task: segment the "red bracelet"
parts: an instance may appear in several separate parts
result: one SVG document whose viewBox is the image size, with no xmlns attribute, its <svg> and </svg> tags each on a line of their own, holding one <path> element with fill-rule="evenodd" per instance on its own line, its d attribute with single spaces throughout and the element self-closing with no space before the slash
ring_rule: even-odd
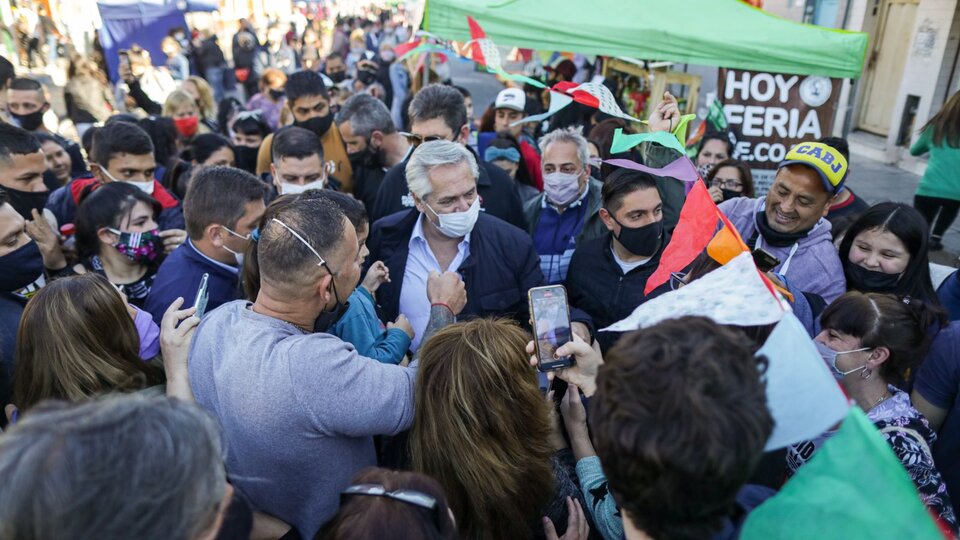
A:
<svg viewBox="0 0 960 540">
<path fill-rule="evenodd" d="M 444 307 L 448 310 L 453 314 L 454 313 L 452 309 L 450 306 L 444 303 L 439 302 L 431 303 L 431 307 L 440 306 Z"/>
</svg>

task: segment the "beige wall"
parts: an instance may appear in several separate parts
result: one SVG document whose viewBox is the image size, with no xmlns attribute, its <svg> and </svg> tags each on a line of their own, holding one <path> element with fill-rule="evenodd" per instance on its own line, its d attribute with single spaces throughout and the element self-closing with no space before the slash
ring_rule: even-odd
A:
<svg viewBox="0 0 960 540">
<path fill-rule="evenodd" d="M 934 104 L 934 99 L 943 67 L 948 40 L 953 29 L 957 5 L 957 0 L 922 0 L 917 8 L 914 27 L 910 43 L 904 44 L 909 50 L 904 70 L 903 79 L 900 83 L 890 132 L 887 138 L 887 147 L 888 157 L 898 161 L 903 151 L 895 146 L 905 102 L 909 94 L 921 97 L 916 115 L 918 128 L 940 107 L 941 103 Z M 910 142 L 916 141 L 917 135 L 915 131 Z M 951 63 L 953 59 L 949 58 L 946 63 Z"/>
</svg>

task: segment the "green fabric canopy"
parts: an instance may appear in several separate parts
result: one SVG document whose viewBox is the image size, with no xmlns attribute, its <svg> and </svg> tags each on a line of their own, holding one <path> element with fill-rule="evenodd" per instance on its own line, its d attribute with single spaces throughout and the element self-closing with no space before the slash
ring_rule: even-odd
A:
<svg viewBox="0 0 960 540">
<path fill-rule="evenodd" d="M 796 23 L 767 13 L 736 0 L 427 0 L 423 28 L 445 39 L 468 41 L 470 36 L 466 15 L 475 18 L 495 44 L 548 51 L 576 52 L 591 55 L 620 56 L 761 71 L 849 78 L 860 77 L 868 43 L 868 34 Z"/>
</svg>

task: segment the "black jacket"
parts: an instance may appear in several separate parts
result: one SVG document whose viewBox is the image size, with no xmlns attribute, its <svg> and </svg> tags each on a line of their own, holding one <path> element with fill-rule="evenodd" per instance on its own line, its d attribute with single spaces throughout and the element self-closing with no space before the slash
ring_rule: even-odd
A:
<svg viewBox="0 0 960 540">
<path fill-rule="evenodd" d="M 663 248 L 669 241 L 665 237 L 658 252 L 645 264 L 634 269 L 625 275 L 611 253 L 612 236 L 609 232 L 603 236 L 579 244 L 571 260 L 565 284 L 570 304 L 578 306 L 591 317 L 598 330 L 617 322 L 630 315 L 637 306 L 650 299 L 670 290 L 669 282 L 653 290 L 648 297 L 643 292 L 649 277 L 658 267 Z M 617 340 L 622 333 L 597 331 L 597 338 L 604 354 Z"/>
<path fill-rule="evenodd" d="M 363 203 L 368 212 L 375 207 L 380 186 L 381 186 L 387 173 L 381 166 L 368 166 L 365 164 L 357 163 L 353 165 L 353 195 Z"/>
<path fill-rule="evenodd" d="M 477 181 L 478 194 L 481 198 L 481 209 L 488 214 L 501 219 L 521 229 L 526 230 L 522 203 L 513 182 L 501 168 L 477 158 L 479 166 L 479 177 Z M 409 193 L 405 172 L 407 159 L 389 170 L 383 180 L 376 197 L 376 202 L 372 208 L 368 207 L 371 222 L 375 221 L 405 209 L 414 207 L 412 197 Z"/>
<path fill-rule="evenodd" d="M 525 327 L 529 327 L 528 289 L 546 284 L 531 237 L 523 231 L 487 214 L 480 214 L 471 235 L 469 255 L 458 270 L 464 281 L 467 295 L 467 304 L 458 317 L 462 319 L 472 316 L 500 316 L 512 318 Z M 395 320 L 399 313 L 400 294 L 408 256 L 408 244 L 420 212 L 414 209 L 396 213 L 374 223 L 367 244 L 369 249 L 368 264 L 381 259 L 396 278 L 380 286 L 376 294 L 386 320 Z M 589 318 L 579 310 L 572 310 L 571 319 L 591 326 Z"/>
</svg>

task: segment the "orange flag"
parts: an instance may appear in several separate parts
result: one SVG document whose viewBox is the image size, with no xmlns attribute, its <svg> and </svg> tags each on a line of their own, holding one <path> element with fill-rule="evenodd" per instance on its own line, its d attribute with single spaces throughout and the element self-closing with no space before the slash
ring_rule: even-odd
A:
<svg viewBox="0 0 960 540">
<path fill-rule="evenodd" d="M 707 246 L 707 252 L 709 256 L 722 265 L 725 264 L 741 253 L 750 250 L 744 242 L 735 227 L 729 221 L 727 217 L 720 212 L 719 217 L 723 223 L 723 227 L 719 230 Z"/>
<path fill-rule="evenodd" d="M 657 269 L 648 279 L 643 294 L 648 294 L 668 280 L 672 272 L 678 272 L 689 266 L 708 245 L 717 231 L 717 222 L 720 212 L 702 180 L 698 180 L 687 196 L 671 239 L 664 251 Z"/>
</svg>

